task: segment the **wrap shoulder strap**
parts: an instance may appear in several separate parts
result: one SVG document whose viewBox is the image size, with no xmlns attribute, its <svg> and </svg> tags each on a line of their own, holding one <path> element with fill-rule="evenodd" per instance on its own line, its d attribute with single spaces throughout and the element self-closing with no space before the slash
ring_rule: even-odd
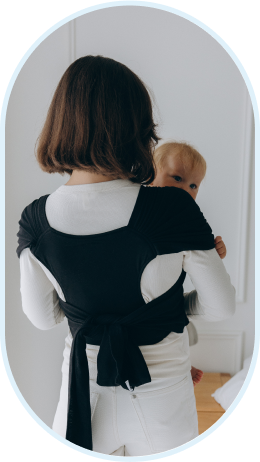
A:
<svg viewBox="0 0 260 462">
<path fill-rule="evenodd" d="M 141 187 L 137 202 L 129 222 L 129 226 L 147 237 L 154 246 L 158 255 L 191 250 L 209 250 L 214 248 L 214 237 L 212 230 L 196 202 L 187 192 L 179 188 L 171 187 Z"/>
<path fill-rule="evenodd" d="M 26 206 L 22 212 L 21 217 L 18 223 L 19 225 L 19 230 L 17 234 L 18 240 L 18 245 L 16 251 L 18 258 L 20 258 L 21 253 L 24 249 L 28 247 L 31 249 L 36 245 L 39 238 L 42 234 L 48 227 L 46 222 L 45 213 L 45 205 L 48 194 L 35 200 Z"/>
</svg>

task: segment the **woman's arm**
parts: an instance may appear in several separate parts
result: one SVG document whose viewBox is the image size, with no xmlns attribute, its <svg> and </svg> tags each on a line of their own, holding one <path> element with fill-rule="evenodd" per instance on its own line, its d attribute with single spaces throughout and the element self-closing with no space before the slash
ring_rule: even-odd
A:
<svg viewBox="0 0 260 462">
<path fill-rule="evenodd" d="M 46 267 L 34 257 L 29 248 L 25 248 L 21 253 L 20 258 L 20 290 L 21 294 L 23 311 L 34 326 L 42 330 L 51 329 L 64 320 L 65 316 L 59 305 L 58 293 L 61 298 L 65 301 L 65 299 L 61 289 L 56 281 Z"/>
<path fill-rule="evenodd" d="M 235 298 L 235 290 L 231 282 L 230 278 L 220 257 L 215 249 L 204 251 L 189 251 L 183 252 L 184 256 L 183 261 L 183 268 L 189 276 L 196 290 L 185 294 L 185 310 L 190 319 L 207 321 L 209 322 L 220 321 L 231 317 L 235 312 L 236 307 Z"/>
</svg>

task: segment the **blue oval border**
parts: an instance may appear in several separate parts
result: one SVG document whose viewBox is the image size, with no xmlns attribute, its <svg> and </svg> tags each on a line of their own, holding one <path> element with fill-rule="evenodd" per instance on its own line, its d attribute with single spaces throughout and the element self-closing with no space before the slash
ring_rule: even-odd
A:
<svg viewBox="0 0 260 462">
<path fill-rule="evenodd" d="M 248 76 L 243 66 L 233 51 L 222 38 L 202 22 L 188 14 L 174 8 L 164 5 L 154 3 L 139 1 L 121 1 L 115 2 L 104 3 L 83 9 L 66 17 L 57 23 L 38 38 L 28 50 L 20 61 L 15 70 L 8 85 L 4 99 L 1 114 L 0 136 L 1 140 L 2 152 L 5 152 L 5 120 L 7 107 L 10 95 L 15 81 L 21 69 L 31 54 L 39 45 L 39 44 L 53 32 L 66 23 L 78 17 L 96 10 L 114 7 L 125 6 L 141 6 L 163 10 L 174 14 L 184 18 L 195 24 L 204 30 L 210 35 L 225 49 L 237 66 L 247 86 L 250 96 L 253 108 L 255 124 L 255 151 L 259 152 L 259 115 L 257 102 L 253 88 Z M 257 310 L 255 310 L 255 341 L 254 350 L 250 367 L 245 381 L 239 393 L 233 403 L 218 421 L 206 431 L 191 441 L 177 448 L 164 452 L 147 456 L 130 457 L 135 461 L 144 461 L 167 457 L 182 451 L 198 443 L 209 435 L 214 431 L 227 419 L 237 406 L 241 400 L 247 389 L 254 372 L 257 360 L 259 345 L 259 316 Z M 5 341 L 5 309 L 2 309 L 1 340 L 4 364 L 11 384 L 19 399 L 25 408 L 38 424 L 51 435 L 63 443 L 78 451 L 89 455 L 93 457 L 110 460 L 114 460 L 114 456 L 106 455 L 86 450 L 66 440 L 58 435 L 39 418 L 32 410 L 21 393 L 13 377 L 8 360 Z M 5 180 L 2 183 L 2 210 L 4 210 L 5 198 Z M 2 277 L 2 294 L 5 294 L 5 282 Z M 259 246 L 256 239 L 255 248 L 255 253 L 258 254 L 259 250 Z M 258 185 L 256 184 L 255 191 L 257 197 L 259 190 Z M 259 274 L 257 265 L 256 267 L 255 280 Z M 257 172 L 259 161 L 256 156 L 256 170 Z M 117 460 L 125 460 L 120 456 L 116 456 Z M 3 261 L 3 274 L 5 274 L 4 265 L 5 258 Z M 258 224 L 256 220 L 256 232 L 258 229 Z M 256 294 L 256 307 L 258 299 Z M 4 230 L 3 237 L 2 242 L 4 242 Z"/>
</svg>

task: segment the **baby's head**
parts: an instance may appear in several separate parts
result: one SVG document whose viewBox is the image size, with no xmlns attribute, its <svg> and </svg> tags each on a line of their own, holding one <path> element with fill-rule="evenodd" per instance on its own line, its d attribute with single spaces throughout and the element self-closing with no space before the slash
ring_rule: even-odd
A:
<svg viewBox="0 0 260 462">
<path fill-rule="evenodd" d="M 168 186 L 172 186 L 183 189 L 189 193 L 195 201 L 201 183 L 206 173 L 206 161 L 198 151 L 191 146 L 184 142 L 169 142 L 162 145 L 155 150 L 154 157 L 157 171 L 155 179 L 151 185 L 161 187 Z"/>
</svg>

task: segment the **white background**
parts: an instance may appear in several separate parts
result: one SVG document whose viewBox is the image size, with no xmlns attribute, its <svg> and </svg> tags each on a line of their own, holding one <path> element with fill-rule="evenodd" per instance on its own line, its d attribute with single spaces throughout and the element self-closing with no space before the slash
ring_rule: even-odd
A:
<svg viewBox="0 0 260 462">
<path fill-rule="evenodd" d="M 121 62 L 135 72 L 151 89 L 154 95 L 155 118 L 162 142 L 169 139 L 185 140 L 193 144 L 207 161 L 207 172 L 196 199 L 215 235 L 222 235 L 228 250 L 224 263 L 236 291 L 236 314 L 229 319 L 209 323 L 193 320 L 199 334 L 199 343 L 191 348 L 192 365 L 206 372 L 236 373 L 241 369 L 244 359 L 253 354 L 255 329 L 254 272 L 255 241 L 254 234 L 254 182 L 252 177 L 253 151 L 249 142 L 253 133 L 252 108 L 246 84 L 236 64 L 223 47 L 209 34 L 192 22 L 178 15 L 156 8 L 126 5 L 101 9 L 85 14 L 59 27 L 36 47 L 26 59 L 12 87 L 6 115 L 5 134 L 5 233 L 5 335 L 8 360 L 15 381 L 26 402 L 38 417 L 51 428 L 57 407 L 61 384 L 61 367 L 63 359 L 64 341 L 68 333 L 67 319 L 47 332 L 35 328 L 23 295 L 24 314 L 21 303 L 19 262 L 15 251 L 17 244 L 17 223 L 25 206 L 41 195 L 53 192 L 69 179 L 58 174 L 48 175 L 40 169 L 34 155 L 35 142 L 41 129 L 55 87 L 70 63 L 81 56 L 101 54 Z M 187 275 L 183 291 L 188 292 L 194 288 Z M 245 298 L 238 295 L 245 286 Z M 246 203 L 241 204 L 241 195 Z M 250 169 L 245 167 L 251 161 Z"/>
</svg>

